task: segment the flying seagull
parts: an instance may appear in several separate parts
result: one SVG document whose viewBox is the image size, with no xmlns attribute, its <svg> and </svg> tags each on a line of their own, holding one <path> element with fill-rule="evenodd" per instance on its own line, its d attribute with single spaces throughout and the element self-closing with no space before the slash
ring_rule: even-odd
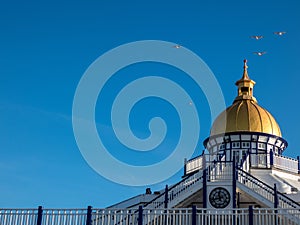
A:
<svg viewBox="0 0 300 225">
<path fill-rule="evenodd" d="M 255 54 L 259 56 L 261 56 L 265 54 L 266 54 L 265 50 L 264 52 L 253 52 L 253 54 Z"/>
<path fill-rule="evenodd" d="M 279 32 L 275 32 L 273 33 L 279 36 L 281 36 L 285 34 L 287 32 L 283 31 L 277 31 Z"/>
<path fill-rule="evenodd" d="M 263 37 L 262 35 L 254 35 L 250 37 L 257 40 L 264 38 Z"/>
</svg>

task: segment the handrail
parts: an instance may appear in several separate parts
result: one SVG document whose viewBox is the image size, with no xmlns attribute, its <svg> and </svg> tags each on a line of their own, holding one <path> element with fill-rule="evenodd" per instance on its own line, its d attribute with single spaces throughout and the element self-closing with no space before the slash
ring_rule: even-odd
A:
<svg viewBox="0 0 300 225">
<path fill-rule="evenodd" d="M 185 193 L 188 188 L 192 187 L 197 183 L 203 178 L 203 172 L 201 171 L 197 171 L 199 172 L 190 175 L 174 185 L 169 189 L 168 190 L 168 201 L 169 203 L 180 195 L 180 193 Z M 165 199 L 165 191 L 151 201 L 143 205 L 146 208 L 150 206 L 154 206 L 153 209 L 162 207 L 164 203 Z"/>
<path fill-rule="evenodd" d="M 196 172 L 198 173 L 194 173 L 189 175 L 182 180 L 178 182 L 169 189 L 168 190 L 168 201 L 171 201 L 177 197 L 178 197 L 181 192 L 192 186 L 198 181 L 200 181 L 203 177 L 203 172 L 201 171 Z M 150 208 L 148 209 L 154 209 L 163 208 L 164 203 L 165 199 L 165 191 L 164 191 L 152 200 L 147 203 L 146 202 L 143 206 L 144 209 Z M 176 194 L 172 191 L 182 184 L 184 184 L 184 182 L 186 182 L 190 181 L 188 185 L 184 186 L 184 188 L 177 190 Z M 115 224 L 119 224 L 123 222 L 123 221 L 127 219 L 125 218 Z M 138 210 L 136 210 L 131 213 L 134 215 L 138 213 Z M 155 206 L 153 207 L 149 208 L 151 207 L 149 206 Z"/>
<path fill-rule="evenodd" d="M 200 181 L 203 177 L 203 171 L 198 170 L 198 172 L 190 174 L 182 180 L 177 183 L 171 187 L 168 191 L 168 201 L 172 201 L 173 199 L 177 198 L 180 193 L 182 193 L 183 190 L 187 190 L 187 188 L 194 186 L 195 183 Z M 148 203 L 144 204 L 144 207 L 147 207 L 151 205 L 155 207 L 152 208 L 158 208 L 162 206 L 163 206 L 165 199 L 165 191 L 159 195 Z M 207 164 L 207 169 L 208 171 L 212 171 L 216 168 L 217 164 Z M 226 162 L 225 161 L 225 153 L 221 154 L 223 155 L 218 155 L 222 158 L 219 160 L 223 163 L 228 163 Z M 192 160 L 195 160 L 200 158 L 200 157 L 204 158 L 206 156 L 203 154 L 198 157 L 193 158 Z M 183 187 L 179 188 L 178 187 L 182 186 Z M 177 189 L 175 192 L 173 190 Z M 184 184 L 186 185 L 181 185 Z"/>
<path fill-rule="evenodd" d="M 269 201 L 274 202 L 275 191 L 273 187 L 272 187 L 243 170 L 239 168 L 237 168 L 238 172 L 238 181 L 248 187 L 255 191 L 257 193 L 269 200 Z M 285 206 L 289 206 L 292 208 L 299 208 L 300 210 L 300 204 L 278 191 L 277 191 L 279 206 L 283 208 L 288 208 Z M 253 188 L 252 184 L 254 184 L 259 187 L 256 189 Z M 260 192 L 264 191 L 268 193 L 264 194 Z M 251 185 L 248 183 L 252 183 Z M 240 178 L 242 177 L 243 179 Z"/>
<path fill-rule="evenodd" d="M 159 197 L 160 199 L 160 197 L 165 195 L 165 191 L 160 194 L 155 198 L 149 202 L 144 204 L 144 208 L 145 207 L 153 202 L 155 202 Z M 186 180 L 194 174 L 192 174 L 182 180 L 178 182 L 174 185 L 173 185 L 171 189 L 176 186 L 180 184 L 182 182 Z"/>
<path fill-rule="evenodd" d="M 191 174 L 171 187 L 168 191 L 168 203 L 178 197 L 182 192 L 187 193 L 182 191 L 189 189 L 188 188 L 193 186 L 200 181 L 203 177 L 203 171 L 199 171 L 196 173 Z M 155 198 L 149 202 L 143 205 L 143 210 L 147 209 L 152 210 L 163 208 L 164 208 L 165 195 L 165 191 L 159 195 Z M 179 187 L 186 182 L 188 184 L 182 188 L 178 189 L 174 194 L 174 190 Z M 118 225 L 127 219 L 125 218 L 115 224 Z M 138 210 L 135 210 L 132 214 L 132 215 L 136 215 L 138 212 Z M 149 207 L 152 206 L 151 208 Z"/>
</svg>

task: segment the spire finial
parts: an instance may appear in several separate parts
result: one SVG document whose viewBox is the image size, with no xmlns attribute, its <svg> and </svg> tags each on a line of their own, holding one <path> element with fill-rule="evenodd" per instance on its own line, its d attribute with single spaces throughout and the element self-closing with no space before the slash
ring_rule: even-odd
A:
<svg viewBox="0 0 300 225">
<path fill-rule="evenodd" d="M 250 80 L 249 75 L 248 77 L 247 67 L 248 69 L 247 63 L 247 59 L 244 59 L 244 70 L 242 79 L 246 80 Z"/>
<path fill-rule="evenodd" d="M 243 75 L 241 79 L 236 82 L 236 84 L 238 87 L 238 95 L 234 101 L 246 99 L 252 100 L 256 102 L 255 96 L 254 98 L 253 95 L 253 87 L 255 84 L 255 82 L 249 78 L 247 70 L 248 66 L 247 65 L 247 59 L 244 59 L 244 66 Z"/>
<path fill-rule="evenodd" d="M 244 59 L 244 69 L 246 70 L 248 68 L 247 63 L 247 59 Z"/>
</svg>

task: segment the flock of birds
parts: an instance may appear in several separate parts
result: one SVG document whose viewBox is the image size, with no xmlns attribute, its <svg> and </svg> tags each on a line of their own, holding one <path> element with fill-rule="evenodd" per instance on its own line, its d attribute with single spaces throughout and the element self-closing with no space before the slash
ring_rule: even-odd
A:
<svg viewBox="0 0 300 225">
<path fill-rule="evenodd" d="M 259 40 L 265 37 L 262 35 L 254 35 L 249 37 L 253 38 L 251 39 Z M 273 33 L 278 36 L 282 36 L 286 34 L 286 32 L 284 31 L 278 31 Z M 262 51 L 258 52 L 253 52 L 253 54 L 255 54 L 259 56 L 261 56 L 267 53 L 266 51 Z M 177 45 L 173 46 L 173 47 L 177 49 L 181 47 L 181 45 Z"/>
<path fill-rule="evenodd" d="M 265 37 L 261 35 L 254 35 L 250 37 L 257 40 L 259 40 L 263 38 Z M 278 31 L 273 33 L 276 35 L 281 36 L 282 36 L 287 33 L 284 31 Z M 267 53 L 266 51 L 263 51 L 259 52 L 253 52 L 253 54 L 255 54 L 259 56 L 261 56 Z"/>
<path fill-rule="evenodd" d="M 251 39 L 259 40 L 265 37 L 262 35 L 254 35 L 249 37 L 253 38 Z M 286 34 L 286 32 L 284 31 L 278 31 L 273 33 L 278 36 L 282 36 Z M 261 56 L 267 53 L 266 51 L 261 51 L 263 52 L 253 52 L 253 54 L 257 54 L 255 55 Z M 172 47 L 178 49 L 182 47 L 181 45 L 177 44 L 178 45 L 175 45 Z M 189 103 L 190 107 L 191 105 L 192 107 L 193 103 L 191 100 Z"/>
</svg>

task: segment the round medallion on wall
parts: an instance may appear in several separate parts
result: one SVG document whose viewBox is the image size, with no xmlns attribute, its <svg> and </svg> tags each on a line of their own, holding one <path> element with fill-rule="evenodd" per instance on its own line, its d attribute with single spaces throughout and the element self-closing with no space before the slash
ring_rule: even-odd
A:
<svg viewBox="0 0 300 225">
<path fill-rule="evenodd" d="M 224 188 L 220 187 L 217 187 L 210 192 L 209 199 L 211 205 L 216 208 L 224 208 L 228 206 L 230 202 L 230 194 L 228 190 Z"/>
</svg>

